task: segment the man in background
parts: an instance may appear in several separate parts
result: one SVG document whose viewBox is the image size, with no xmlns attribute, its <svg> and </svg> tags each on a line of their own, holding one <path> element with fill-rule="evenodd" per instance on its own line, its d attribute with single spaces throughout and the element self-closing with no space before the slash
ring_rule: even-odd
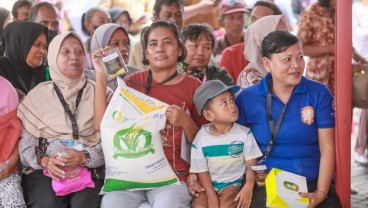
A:
<svg viewBox="0 0 368 208">
<path fill-rule="evenodd" d="M 225 68 L 233 79 L 236 82 L 241 71 L 247 66 L 248 62 L 244 57 L 243 53 L 246 46 L 245 45 L 243 40 L 242 42 L 233 46 L 227 48 L 223 51 L 222 56 L 220 60 L 220 66 Z M 249 24 L 251 24 L 263 17 L 271 15 L 281 15 L 282 13 L 280 9 L 273 3 L 265 1 L 257 1 L 252 11 L 249 20 Z"/>
<path fill-rule="evenodd" d="M 32 6 L 32 3 L 28 0 L 17 0 L 13 5 L 12 9 L 13 21 L 24 21 L 28 20 L 29 16 L 29 12 Z"/>
</svg>

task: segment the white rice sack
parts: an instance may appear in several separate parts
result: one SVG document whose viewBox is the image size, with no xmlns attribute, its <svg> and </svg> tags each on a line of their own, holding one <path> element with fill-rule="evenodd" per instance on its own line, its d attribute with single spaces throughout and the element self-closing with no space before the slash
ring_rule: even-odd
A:
<svg viewBox="0 0 368 208">
<path fill-rule="evenodd" d="M 102 189 L 102 192 L 131 189 L 137 190 L 148 189 L 175 183 L 180 184 L 179 181 L 166 158 L 163 149 L 161 137 L 159 131 L 164 128 L 166 119 L 165 112 L 168 106 L 167 104 L 148 96 L 129 87 L 119 78 L 119 86 L 116 90 L 104 115 L 101 125 L 101 137 L 106 166 L 106 170 L 105 183 Z"/>
</svg>

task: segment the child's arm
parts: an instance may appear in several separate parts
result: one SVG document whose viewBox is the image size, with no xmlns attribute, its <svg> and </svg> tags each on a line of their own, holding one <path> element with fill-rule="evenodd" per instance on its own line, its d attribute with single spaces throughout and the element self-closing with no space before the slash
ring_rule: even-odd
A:
<svg viewBox="0 0 368 208">
<path fill-rule="evenodd" d="M 253 190 L 255 182 L 255 176 L 252 169 L 251 168 L 252 165 L 257 165 L 257 159 L 251 159 L 246 161 L 247 168 L 246 169 L 246 182 L 242 189 L 240 190 L 235 199 L 235 201 L 239 201 L 237 208 L 246 208 L 250 207 L 253 194 Z"/>
<path fill-rule="evenodd" d="M 218 208 L 219 206 L 219 201 L 216 193 L 213 187 L 211 179 L 208 172 L 202 172 L 197 174 L 201 183 L 205 190 L 206 195 L 208 200 L 208 207 L 213 208 Z"/>
</svg>

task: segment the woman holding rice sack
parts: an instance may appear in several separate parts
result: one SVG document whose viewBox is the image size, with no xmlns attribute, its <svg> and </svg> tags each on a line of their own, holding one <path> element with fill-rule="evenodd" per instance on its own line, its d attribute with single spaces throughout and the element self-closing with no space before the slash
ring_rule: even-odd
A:
<svg viewBox="0 0 368 208">
<path fill-rule="evenodd" d="M 150 66 L 149 70 L 138 72 L 130 76 L 125 79 L 126 84 L 130 87 L 166 103 L 171 106 L 167 108 L 166 115 L 167 119 L 165 127 L 162 131 L 163 147 L 165 155 L 168 160 L 171 167 L 175 172 L 181 182 L 181 185 L 166 185 L 149 190 L 131 191 L 114 191 L 106 193 L 101 204 L 102 208 L 113 207 L 118 207 L 121 203 L 128 207 L 137 207 L 142 203 L 147 202 L 153 207 L 190 207 L 192 199 L 187 187 L 186 180 L 189 173 L 189 164 L 181 158 L 181 150 L 182 135 L 185 135 L 188 143 L 192 143 L 200 125 L 206 121 L 197 114 L 192 98 L 195 91 L 201 84 L 199 80 L 190 76 L 177 72 L 177 63 L 184 60 L 186 55 L 186 51 L 184 46 L 179 37 L 179 33 L 176 25 L 170 22 L 164 21 L 158 21 L 143 30 L 141 40 L 144 53 L 144 62 Z M 95 122 L 95 126 L 99 128 L 102 117 L 107 107 L 105 92 L 106 86 L 106 78 L 98 60 L 106 53 L 106 48 L 97 50 L 92 54 L 93 62 L 96 72 Z"/>
</svg>

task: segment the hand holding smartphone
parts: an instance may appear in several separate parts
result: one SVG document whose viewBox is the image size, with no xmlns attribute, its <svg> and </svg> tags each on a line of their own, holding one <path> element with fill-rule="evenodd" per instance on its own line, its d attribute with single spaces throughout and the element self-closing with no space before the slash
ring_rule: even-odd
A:
<svg viewBox="0 0 368 208">
<path fill-rule="evenodd" d="M 127 67 L 122 57 L 118 48 L 114 48 L 112 49 L 107 51 L 107 52 L 106 56 L 102 57 L 100 60 L 100 62 L 104 69 L 107 76 L 108 77 L 112 78 L 124 73 L 127 72 Z"/>
</svg>

